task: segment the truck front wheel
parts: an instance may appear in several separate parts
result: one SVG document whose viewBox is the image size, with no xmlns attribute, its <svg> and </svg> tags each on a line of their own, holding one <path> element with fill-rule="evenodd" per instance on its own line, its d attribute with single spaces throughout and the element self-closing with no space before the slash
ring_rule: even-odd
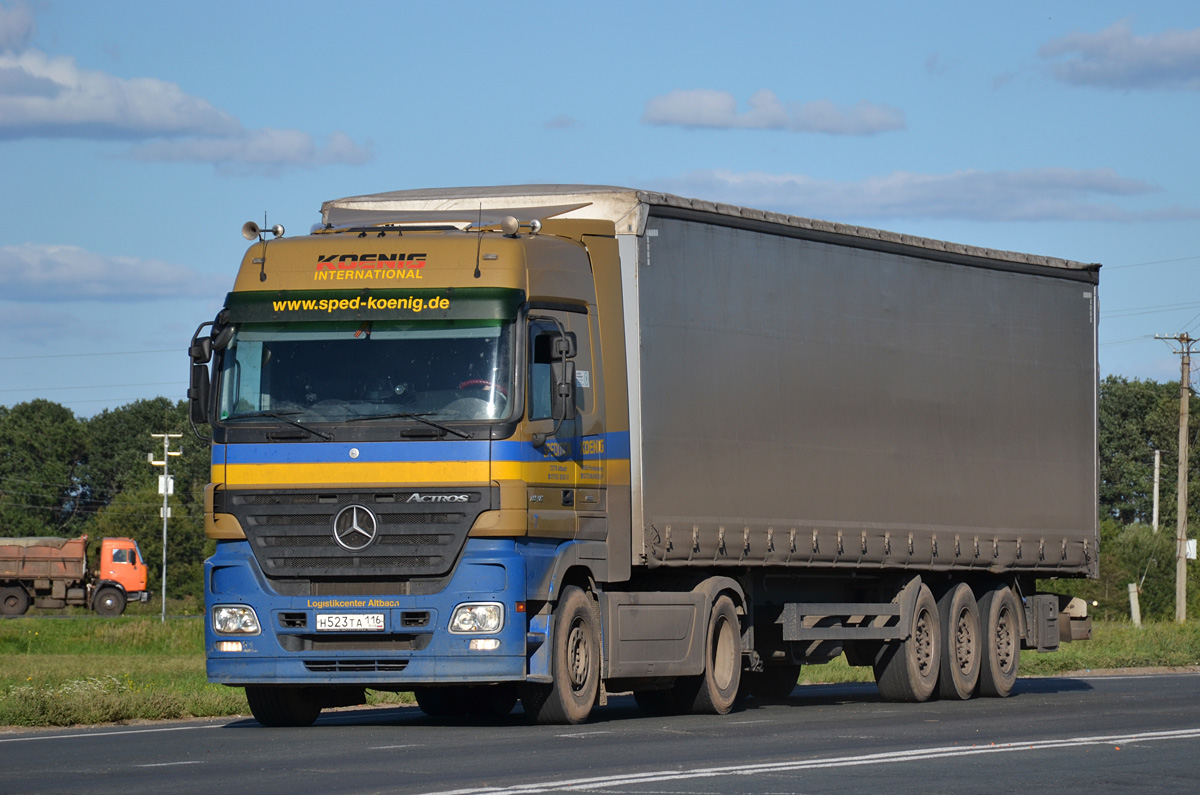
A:
<svg viewBox="0 0 1200 795">
<path fill-rule="evenodd" d="M 94 610 L 98 615 L 108 617 L 120 616 L 125 609 L 126 601 L 125 595 L 115 588 L 105 587 L 97 593 L 93 603 Z"/>
<path fill-rule="evenodd" d="M 23 615 L 28 609 L 30 600 L 28 593 L 22 588 L 15 585 L 0 589 L 0 614 L 12 616 Z"/>
<path fill-rule="evenodd" d="M 544 724 L 577 724 L 586 721 L 595 702 L 599 687 L 600 671 L 600 656 L 598 623 L 593 601 L 578 587 L 568 586 L 563 591 L 554 613 L 553 652 L 554 680 L 551 684 L 527 683 L 521 687 L 521 699 L 525 712 L 534 722 Z"/>
<path fill-rule="evenodd" d="M 245 690 L 248 703 L 252 714 L 259 723 L 267 727 L 299 727 L 308 726 L 315 722 L 321 711 L 320 703 L 301 688 L 293 687 L 247 686 Z"/>
</svg>

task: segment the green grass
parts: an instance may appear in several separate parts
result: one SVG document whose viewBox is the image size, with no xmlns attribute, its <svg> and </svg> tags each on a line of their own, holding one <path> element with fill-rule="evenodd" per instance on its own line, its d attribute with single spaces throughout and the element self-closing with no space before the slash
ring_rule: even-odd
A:
<svg viewBox="0 0 1200 795">
<path fill-rule="evenodd" d="M 203 627 L 200 618 L 172 619 L 163 624 L 156 615 L 106 619 L 85 616 L 58 618 L 25 617 L 0 621 L 0 726 L 58 726 L 162 719 L 249 714 L 242 690 L 207 683 L 204 670 Z M 1068 644 L 1055 654 L 1021 653 L 1021 675 L 1051 675 L 1065 672 L 1115 668 L 1200 665 L 1200 624 L 1148 624 L 1139 630 L 1123 622 L 1097 622 L 1092 641 Z M 804 667 L 800 683 L 874 681 L 869 668 L 850 668 L 842 656 L 828 665 Z M 412 703 L 411 693 L 370 693 L 370 703 Z"/>
<path fill-rule="evenodd" d="M 0 726 L 60 726 L 128 721 L 249 714 L 243 690 L 207 683 L 205 674 L 203 624 L 200 618 L 170 619 L 163 624 L 158 617 L 127 616 L 107 619 L 85 616 L 60 618 L 27 617 L 0 621 Z M 371 693 L 371 703 L 397 703 L 412 699 L 408 694 Z"/>
</svg>

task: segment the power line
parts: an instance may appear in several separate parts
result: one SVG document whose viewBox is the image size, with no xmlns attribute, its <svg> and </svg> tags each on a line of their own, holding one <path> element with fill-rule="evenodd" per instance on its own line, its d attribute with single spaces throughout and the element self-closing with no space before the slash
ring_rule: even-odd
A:
<svg viewBox="0 0 1200 795">
<path fill-rule="evenodd" d="M 1134 263 L 1112 266 L 1105 266 L 1104 271 L 1135 267 L 1139 267 L 1149 265 L 1162 264 L 1186 261 L 1196 259 L 1200 259 L 1200 255 L 1194 255 L 1178 258 Z"/>
<path fill-rule="evenodd" d="M 1153 335 L 1142 335 L 1140 336 L 1118 340 L 1098 343 L 1100 347 L 1114 346 L 1147 340 L 1154 339 Z"/>
<path fill-rule="evenodd" d="M 0 357 L 0 361 L 58 358 L 85 357 L 96 358 L 106 356 L 117 356 L 151 354 L 174 352 L 179 353 L 183 349 L 172 348 L 166 349 L 135 351 L 111 351 L 100 353 L 54 354 L 50 354 L 26 356 L 8 356 Z"/>
<path fill-rule="evenodd" d="M 1135 307 L 1105 311 L 1101 310 L 1101 316 L 1108 319 L 1145 314 L 1152 314 L 1160 312 L 1175 311 L 1180 311 L 1200 307 L 1200 302 L 1188 302 L 1187 303 L 1156 305 L 1151 306 Z"/>
<path fill-rule="evenodd" d="M 156 382 L 128 384 L 92 385 L 49 387 L 32 387 L 20 388 L 0 389 L 0 392 L 34 392 L 55 391 L 79 389 L 94 389 L 173 385 L 180 385 L 182 381 L 171 381 L 169 382 Z"/>
</svg>

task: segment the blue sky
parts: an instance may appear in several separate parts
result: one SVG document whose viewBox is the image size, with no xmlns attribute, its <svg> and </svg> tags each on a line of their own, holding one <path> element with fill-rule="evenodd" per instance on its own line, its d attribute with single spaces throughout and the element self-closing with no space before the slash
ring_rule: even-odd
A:
<svg viewBox="0 0 1200 795">
<path fill-rule="evenodd" d="M 0 0 L 0 340 L 0 406 L 48 397 L 85 416 L 144 397 L 185 395 L 186 345 L 197 325 L 218 310 L 246 244 L 238 231 L 245 220 L 284 224 L 290 235 L 307 233 L 325 199 L 406 188 L 549 182 L 627 185 L 984 246 L 1101 263 L 1101 372 L 1161 380 L 1178 379 L 1178 357 L 1152 335 L 1200 330 L 1200 2 L 961 3 L 641 2 L 570 3 L 222 2 Z"/>
</svg>

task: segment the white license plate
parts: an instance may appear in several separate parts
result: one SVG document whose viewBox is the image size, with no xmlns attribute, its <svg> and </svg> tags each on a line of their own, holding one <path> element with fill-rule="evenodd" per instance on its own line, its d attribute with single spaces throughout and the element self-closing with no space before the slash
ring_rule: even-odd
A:
<svg viewBox="0 0 1200 795">
<path fill-rule="evenodd" d="M 384 614 L 340 614 L 318 613 L 316 617 L 317 621 L 316 627 L 318 631 L 384 631 Z"/>
</svg>

